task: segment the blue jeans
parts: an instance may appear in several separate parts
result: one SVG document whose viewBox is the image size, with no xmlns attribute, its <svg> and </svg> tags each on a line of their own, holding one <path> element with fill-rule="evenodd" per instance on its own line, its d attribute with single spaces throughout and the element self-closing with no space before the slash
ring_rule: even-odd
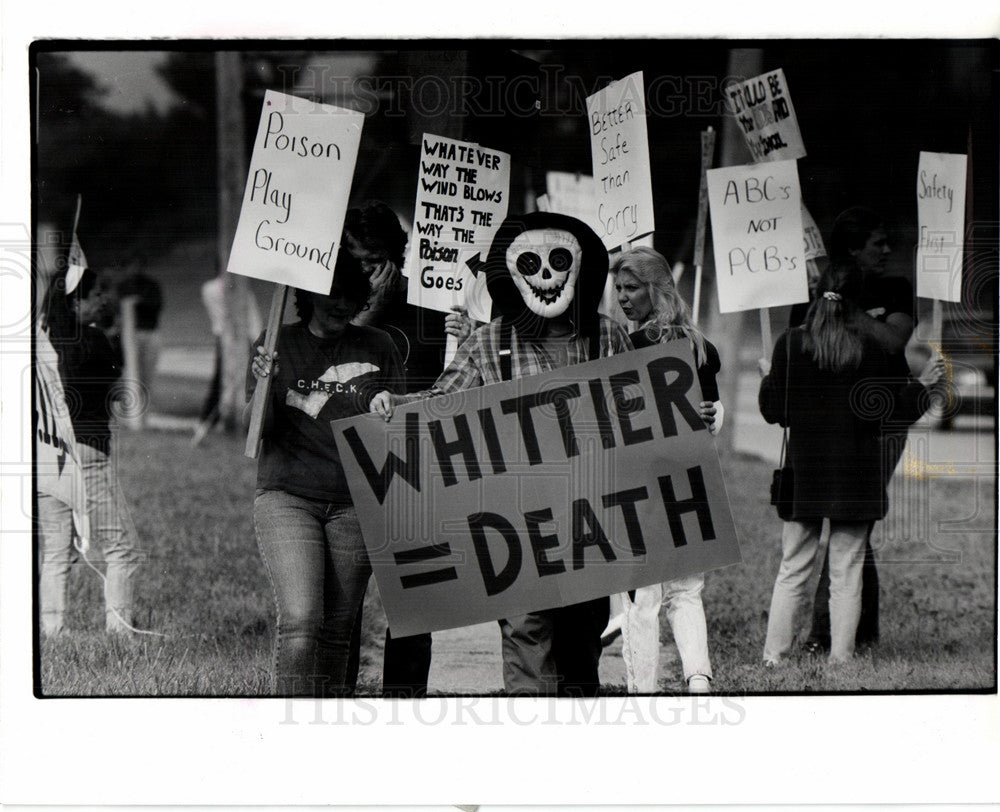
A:
<svg viewBox="0 0 1000 812">
<path fill-rule="evenodd" d="M 127 631 L 134 622 L 135 579 L 143 558 L 135 533 L 128 519 L 126 506 L 109 455 L 84 443 L 77 443 L 76 448 L 84 478 L 91 536 L 98 544 L 105 564 L 104 587 L 106 630 L 110 632 Z M 64 629 L 69 575 L 77 554 L 73 542 L 76 534 L 71 507 L 46 493 L 39 493 L 37 501 L 41 548 L 39 596 L 41 630 L 47 635 L 57 634 Z"/>
<path fill-rule="evenodd" d="M 254 500 L 254 518 L 257 541 L 274 593 L 277 616 L 273 671 L 273 692 L 283 696 L 333 696 L 350 694 L 348 667 L 354 623 L 358 621 L 371 570 L 354 507 L 314 500 L 275 490 L 260 490 Z"/>
<path fill-rule="evenodd" d="M 782 535 L 782 559 L 773 590 L 763 656 L 765 662 L 778 663 L 790 652 L 796 635 L 798 615 L 807 603 L 810 577 L 822 567 L 823 559 L 820 544 L 822 520 L 784 521 Z M 835 662 L 844 661 L 853 656 L 861 607 L 863 552 L 870 521 L 852 522 L 831 520 L 829 546 L 831 647 L 829 659 Z"/>
</svg>

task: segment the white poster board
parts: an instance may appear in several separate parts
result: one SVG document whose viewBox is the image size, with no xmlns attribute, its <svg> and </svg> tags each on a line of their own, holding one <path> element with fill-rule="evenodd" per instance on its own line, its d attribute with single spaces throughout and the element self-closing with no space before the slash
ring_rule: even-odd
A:
<svg viewBox="0 0 1000 812">
<path fill-rule="evenodd" d="M 594 180 L 592 176 L 583 174 L 557 171 L 547 171 L 546 176 L 545 208 L 539 199 L 539 209 L 568 215 L 577 218 L 591 227 L 596 233 L 600 233 L 600 226 L 597 214 Z"/>
<path fill-rule="evenodd" d="M 955 154 L 920 152 L 916 187 L 919 233 L 916 262 L 916 294 L 920 297 L 956 302 L 961 302 L 967 160 L 967 155 Z"/>
<path fill-rule="evenodd" d="M 330 291 L 364 120 L 364 114 L 268 90 L 265 95 L 240 215 L 227 268 L 229 272 L 325 294 Z"/>
<path fill-rule="evenodd" d="M 803 228 L 803 236 L 805 255 L 805 260 L 815 260 L 821 257 L 826 257 L 827 255 L 822 235 L 813 217 L 803 203 L 801 206 L 801 213 Z"/>
<path fill-rule="evenodd" d="M 597 233 L 610 251 L 655 231 L 643 77 L 641 70 L 613 83 L 587 99 L 587 112 L 591 142 Z"/>
<path fill-rule="evenodd" d="M 734 116 L 755 162 L 786 160 L 804 157 L 806 153 L 783 70 L 778 69 L 747 80 L 737 82 L 726 87 L 723 95 L 731 112 Z"/>
<path fill-rule="evenodd" d="M 408 303 L 443 312 L 465 302 L 466 289 L 474 279 L 467 262 L 484 261 L 493 237 L 507 215 L 511 162 L 509 154 L 471 143 L 425 133 L 422 138 L 416 204 L 406 263 L 408 282 Z"/>
<path fill-rule="evenodd" d="M 720 168 L 707 171 L 710 209 L 720 313 L 793 304 L 809 300 L 801 214 L 801 194 L 796 162 L 790 161 Z"/>
</svg>

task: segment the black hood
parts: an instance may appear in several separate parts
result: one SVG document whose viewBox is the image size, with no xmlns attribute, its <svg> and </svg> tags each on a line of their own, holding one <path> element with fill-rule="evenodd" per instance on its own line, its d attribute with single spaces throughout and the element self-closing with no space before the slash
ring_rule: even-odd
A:
<svg viewBox="0 0 1000 812">
<path fill-rule="evenodd" d="M 558 229 L 571 233 L 579 241 L 582 251 L 582 261 L 573 299 L 567 312 L 580 333 L 589 336 L 597 332 L 599 321 L 598 308 L 606 283 L 609 265 L 608 254 L 604 244 L 590 227 L 578 219 L 566 215 L 546 212 L 510 216 L 503 221 L 492 242 L 484 266 L 488 290 L 493 302 L 493 314 L 498 314 L 515 327 L 520 335 L 539 336 L 546 320 L 536 315 L 527 307 L 514 283 L 506 264 L 506 252 L 511 243 L 522 233 L 536 229 Z"/>
</svg>

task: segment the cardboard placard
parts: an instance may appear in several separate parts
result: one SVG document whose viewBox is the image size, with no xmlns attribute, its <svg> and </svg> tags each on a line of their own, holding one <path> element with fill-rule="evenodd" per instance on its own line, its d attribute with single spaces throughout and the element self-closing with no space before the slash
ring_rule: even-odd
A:
<svg viewBox="0 0 1000 812">
<path fill-rule="evenodd" d="M 556 212 L 574 217 L 589 225 L 596 233 L 600 233 L 595 196 L 594 177 L 587 175 L 567 172 L 547 171 L 546 179 L 545 209 L 539 201 L 539 210 Z"/>
<path fill-rule="evenodd" d="M 643 74 L 639 71 L 612 83 L 599 92 L 587 98 L 587 112 L 591 142 L 597 233 L 610 251 L 655 230 L 647 131 Z"/>
<path fill-rule="evenodd" d="M 330 291 L 364 120 L 364 114 L 268 90 L 265 95 L 240 214 L 227 271 L 323 294 Z"/>
<path fill-rule="evenodd" d="M 473 276 L 467 263 L 485 259 L 493 237 L 507 215 L 511 161 L 507 153 L 483 147 L 477 144 L 424 133 L 422 138 L 419 173 L 413 226 L 406 263 L 406 274 L 408 278 L 408 303 L 443 312 L 465 302 L 467 287 L 472 284 Z"/>
<path fill-rule="evenodd" d="M 681 340 L 496 385 L 479 387 L 399 408 L 388 425 L 372 414 L 331 423 L 392 634 L 399 636 L 468 625 L 595 598 L 739 562 L 740 553 L 714 441 L 697 412 L 701 394 L 689 342 Z"/>
<path fill-rule="evenodd" d="M 920 152 L 916 187 L 919 233 L 916 261 L 916 296 L 954 302 L 961 302 L 966 189 L 967 155 L 953 154 Z"/>
<path fill-rule="evenodd" d="M 803 202 L 801 205 L 801 213 L 803 228 L 803 235 L 805 258 L 808 261 L 827 256 L 822 235 L 812 216 Z"/>
<path fill-rule="evenodd" d="M 778 69 L 744 81 L 737 82 L 726 87 L 723 95 L 730 110 L 737 122 L 755 162 L 787 160 L 805 157 L 806 153 L 783 71 Z"/>
<path fill-rule="evenodd" d="M 795 160 L 770 163 L 720 168 L 708 171 L 709 198 L 720 312 L 724 313 L 792 304 L 809 300 L 803 240 L 800 185 Z"/>
</svg>

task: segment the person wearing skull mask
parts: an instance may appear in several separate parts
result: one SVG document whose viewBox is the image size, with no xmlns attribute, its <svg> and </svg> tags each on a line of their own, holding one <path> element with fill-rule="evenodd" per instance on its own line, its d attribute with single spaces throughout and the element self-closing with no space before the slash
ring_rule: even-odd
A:
<svg viewBox="0 0 1000 812">
<path fill-rule="evenodd" d="M 572 217 L 554 213 L 538 212 L 507 218 L 496 232 L 483 269 L 497 318 L 475 330 L 459 348 L 453 360 L 430 389 L 402 396 L 380 391 L 372 400 L 369 409 L 390 420 L 395 405 L 540 373 L 631 350 L 631 343 L 621 326 L 597 312 L 608 274 L 608 254 L 602 242 L 587 225 Z M 609 617 L 608 598 L 601 599 L 501 620 L 504 689 L 509 695 L 595 696 L 599 691 L 598 663 L 601 652 L 600 635 Z"/>
</svg>

